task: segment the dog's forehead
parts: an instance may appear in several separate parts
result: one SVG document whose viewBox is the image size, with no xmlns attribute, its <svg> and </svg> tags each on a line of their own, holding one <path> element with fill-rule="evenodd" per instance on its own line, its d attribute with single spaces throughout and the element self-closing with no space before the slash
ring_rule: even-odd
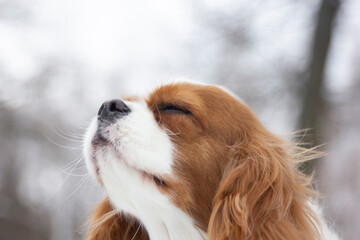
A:
<svg viewBox="0 0 360 240">
<path fill-rule="evenodd" d="M 174 84 L 170 84 L 164 85 L 154 90 L 147 98 L 147 102 L 150 103 L 155 102 L 159 103 L 166 102 L 182 102 L 195 103 L 200 101 L 199 90 L 201 89 L 201 85 L 197 85 L 188 83 L 178 83 Z"/>
<path fill-rule="evenodd" d="M 124 101 L 133 102 L 138 102 L 143 101 L 144 97 L 138 96 L 128 96 L 123 98 Z"/>
<path fill-rule="evenodd" d="M 188 109 L 196 112 L 200 114 L 206 114 L 206 111 L 211 110 L 213 115 L 215 109 L 221 110 L 218 112 L 221 113 L 223 104 L 235 106 L 242 101 L 229 91 L 222 87 L 211 85 L 194 84 L 194 83 L 183 82 L 179 83 L 166 84 L 159 87 L 145 95 L 139 96 L 130 96 L 123 99 L 123 100 L 131 102 L 145 102 L 150 109 L 152 109 L 156 106 L 163 104 L 171 104 L 180 105 Z"/>
<path fill-rule="evenodd" d="M 193 84 L 189 83 L 177 83 L 173 84 L 169 84 L 163 85 L 159 87 L 144 95 L 132 95 L 121 98 L 126 101 L 133 102 L 139 102 L 144 101 L 149 104 L 150 103 L 177 102 L 187 102 L 192 103 L 199 102 L 201 97 L 199 93 L 201 93 L 202 85 Z"/>
</svg>

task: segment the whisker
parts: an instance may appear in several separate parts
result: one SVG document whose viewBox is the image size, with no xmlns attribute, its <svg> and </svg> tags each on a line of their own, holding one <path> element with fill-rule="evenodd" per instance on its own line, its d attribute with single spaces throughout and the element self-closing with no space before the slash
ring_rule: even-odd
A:
<svg viewBox="0 0 360 240">
<path fill-rule="evenodd" d="M 70 162 L 64 165 L 62 170 L 64 170 L 68 169 L 72 167 L 80 160 L 84 160 L 85 158 L 84 156 L 80 155 L 80 156 L 75 158 L 75 159 Z"/>
<path fill-rule="evenodd" d="M 74 158 L 75 159 L 67 163 L 63 166 L 59 166 L 56 161 L 53 162 L 56 168 L 60 170 L 65 170 L 70 168 L 80 159 L 84 159 L 84 157 L 82 154 L 78 156 Z"/>
<path fill-rule="evenodd" d="M 73 161 L 75 164 L 70 165 L 73 166 L 70 172 L 66 173 L 65 171 L 66 176 L 65 177 L 61 183 L 56 189 L 54 192 L 54 194 L 47 199 L 47 201 L 51 200 L 59 191 L 62 187 L 69 177 L 70 176 L 74 176 L 74 174 L 72 174 L 74 170 L 75 170 L 77 166 L 83 159 L 81 156 L 80 158 L 76 159 Z M 81 177 L 84 177 L 88 176 L 87 174 L 83 176 Z M 75 161 L 77 162 L 74 162 Z"/>
<path fill-rule="evenodd" d="M 70 193 L 68 197 L 65 198 L 65 200 L 67 200 L 81 187 L 81 183 L 82 184 L 88 179 L 86 178 L 90 175 L 86 175 L 88 176 L 83 177 L 79 182 L 77 187 Z"/>
<path fill-rule="evenodd" d="M 75 133 L 77 132 L 72 132 L 64 130 L 60 127 L 58 125 L 50 124 L 49 123 L 49 128 L 55 133 L 62 138 L 65 138 L 66 140 L 75 141 L 80 141 L 84 138 L 83 137 L 84 130 L 79 131 L 81 132 Z"/>
<path fill-rule="evenodd" d="M 76 163 L 69 173 L 67 173 L 67 175 L 64 180 L 64 183 L 66 181 L 70 174 L 74 173 L 73 172 L 81 161 L 83 160 L 83 157 L 80 157 L 76 162 Z"/>
<path fill-rule="evenodd" d="M 58 127 L 59 128 L 54 129 L 57 130 L 64 135 L 70 136 L 71 137 L 75 137 L 81 139 L 82 139 L 83 135 L 83 131 L 77 133 L 75 132 L 68 131 L 62 130 L 62 129 Z"/>
<path fill-rule="evenodd" d="M 92 120 L 87 120 L 89 121 L 85 121 L 83 122 L 78 124 L 76 127 L 77 128 L 81 130 L 82 130 L 82 133 L 85 129 L 86 131 L 88 127 Z"/>
<path fill-rule="evenodd" d="M 136 231 L 134 235 L 131 239 L 132 240 L 136 239 L 135 238 L 135 237 L 139 231 L 142 225 L 142 223 L 140 223 L 139 226 Z"/>
<path fill-rule="evenodd" d="M 160 111 L 157 104 L 155 104 L 159 117 L 158 126 L 161 122 L 161 116 Z"/>
<path fill-rule="evenodd" d="M 64 171 L 61 173 L 65 173 L 67 176 L 78 177 L 83 177 L 89 175 L 87 174 L 77 174 L 69 173 Z M 82 169 L 84 169 L 83 167 Z"/>
<path fill-rule="evenodd" d="M 63 145 L 59 143 L 57 143 L 49 138 L 50 137 L 46 136 L 44 137 L 50 142 L 57 146 L 65 149 L 74 150 L 82 150 L 82 148 L 80 147 L 72 147 Z"/>
<path fill-rule="evenodd" d="M 83 134 L 79 134 L 70 132 L 61 132 L 63 136 L 64 136 L 71 139 L 72 138 L 73 138 L 72 141 L 82 142 L 84 138 Z"/>
<path fill-rule="evenodd" d="M 180 132 L 182 131 L 180 131 L 176 133 L 173 132 L 169 129 L 165 129 L 167 135 L 172 136 L 176 136 L 182 133 Z"/>
</svg>

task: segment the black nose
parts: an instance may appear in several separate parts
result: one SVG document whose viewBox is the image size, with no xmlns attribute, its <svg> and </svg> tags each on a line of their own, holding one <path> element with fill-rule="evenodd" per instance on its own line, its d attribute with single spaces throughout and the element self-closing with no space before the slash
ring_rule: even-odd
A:
<svg viewBox="0 0 360 240">
<path fill-rule="evenodd" d="M 98 112 L 98 120 L 102 122 L 109 123 L 113 123 L 118 119 L 126 115 L 131 112 L 130 108 L 122 101 L 117 99 L 113 99 L 115 100 L 108 101 L 102 104 Z"/>
</svg>

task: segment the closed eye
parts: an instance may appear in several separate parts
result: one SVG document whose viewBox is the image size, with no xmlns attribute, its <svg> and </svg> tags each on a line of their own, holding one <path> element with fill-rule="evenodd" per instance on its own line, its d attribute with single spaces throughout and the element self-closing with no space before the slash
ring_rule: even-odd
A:
<svg viewBox="0 0 360 240">
<path fill-rule="evenodd" d="M 173 104 L 161 104 L 163 105 L 158 105 L 158 110 L 161 112 L 163 112 L 171 114 L 185 114 L 190 115 L 191 113 L 190 111 L 185 108 L 178 106 L 177 106 Z"/>
</svg>

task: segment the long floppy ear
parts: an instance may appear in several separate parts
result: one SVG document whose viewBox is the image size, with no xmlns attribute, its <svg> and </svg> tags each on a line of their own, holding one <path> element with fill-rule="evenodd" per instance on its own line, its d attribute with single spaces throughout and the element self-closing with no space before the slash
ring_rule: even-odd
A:
<svg viewBox="0 0 360 240">
<path fill-rule="evenodd" d="M 317 220 L 309 205 L 309 196 L 312 192 L 311 187 L 311 180 L 299 172 L 291 161 L 297 155 L 289 150 L 291 145 L 279 139 L 269 132 L 262 128 L 249 136 L 244 138 L 229 149 L 229 160 L 224 171 L 223 176 L 213 202 L 213 208 L 208 229 L 208 235 L 211 240 L 230 240 L 234 239 L 241 240 L 290 240 L 313 240 L 318 239 Z"/>
<path fill-rule="evenodd" d="M 118 214 L 112 207 L 108 199 L 106 198 L 98 205 L 89 221 L 90 229 L 86 240 L 136 240 L 149 240 L 149 238 L 145 228 L 142 227 L 138 220 L 133 217 L 122 214 Z"/>
</svg>

